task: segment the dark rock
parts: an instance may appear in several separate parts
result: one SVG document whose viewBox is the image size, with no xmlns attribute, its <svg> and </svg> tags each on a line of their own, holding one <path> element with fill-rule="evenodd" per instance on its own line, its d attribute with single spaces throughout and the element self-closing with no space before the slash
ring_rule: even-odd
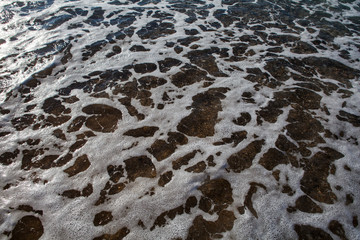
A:
<svg viewBox="0 0 360 240">
<path fill-rule="evenodd" d="M 136 99 L 139 99 L 141 105 L 144 106 L 153 106 L 153 104 L 154 104 L 152 99 L 150 98 L 152 94 L 150 91 L 146 90 L 142 90 L 138 91 L 138 92 L 136 96 Z"/>
<path fill-rule="evenodd" d="M 349 113 L 342 110 L 340 110 L 339 115 L 335 116 L 341 121 L 345 121 L 350 123 L 355 127 L 360 127 L 360 116 Z"/>
<path fill-rule="evenodd" d="M 179 145 L 177 144 L 181 145 L 184 145 L 188 143 L 188 139 L 184 134 L 177 132 L 169 132 L 168 135 L 168 142 L 172 144 Z"/>
<path fill-rule="evenodd" d="M 26 140 L 26 144 L 30 146 L 34 146 L 39 145 L 39 144 L 41 141 L 41 139 L 33 139 L 29 138 L 31 139 Z M 25 143 L 25 141 L 20 141 L 22 142 L 18 142 L 21 144 Z"/>
<path fill-rule="evenodd" d="M 347 80 L 360 76 L 360 71 L 349 67 L 335 60 L 327 58 L 321 57 L 307 57 L 303 59 L 304 63 L 311 66 L 315 68 L 315 70 L 325 77 L 329 78 L 334 79 L 346 85 L 346 87 L 351 88 L 351 83 Z"/>
<path fill-rule="evenodd" d="M 250 188 L 246 196 L 245 197 L 244 206 L 246 206 L 253 215 L 257 218 L 258 218 L 258 215 L 256 211 L 253 206 L 252 197 L 257 191 L 259 186 L 265 190 L 266 190 L 266 188 L 263 184 L 252 182 L 250 184 Z"/>
<path fill-rule="evenodd" d="M 136 117 L 139 121 L 144 119 L 145 117 L 145 115 L 141 113 L 139 113 L 135 107 L 131 104 L 131 98 L 127 97 L 117 100 L 122 103 L 127 109 L 131 117 L 132 116 L 136 116 Z"/>
<path fill-rule="evenodd" d="M 75 152 L 76 150 L 81 148 L 86 144 L 87 140 L 85 139 L 80 139 L 78 140 L 73 144 L 69 147 L 70 152 Z"/>
<path fill-rule="evenodd" d="M 183 50 L 183 48 L 179 46 L 175 46 L 174 49 L 174 51 L 178 54 L 182 52 Z"/>
<path fill-rule="evenodd" d="M 185 171 L 189 172 L 198 173 L 205 171 L 206 167 L 206 163 L 203 161 L 200 162 L 190 167 L 185 169 Z"/>
<path fill-rule="evenodd" d="M 296 203 L 295 207 L 299 210 L 303 212 L 310 213 L 322 213 L 323 211 L 321 207 L 319 206 L 307 196 L 306 195 L 302 195 L 304 196 L 300 196 L 296 201 Z"/>
<path fill-rule="evenodd" d="M 133 45 L 129 50 L 133 52 L 137 52 L 150 51 L 150 49 L 146 49 L 144 46 L 140 45 Z"/>
<path fill-rule="evenodd" d="M 296 190 L 294 190 L 287 184 L 286 183 L 283 187 L 281 192 L 286 194 L 290 196 L 293 196 L 296 192 Z"/>
<path fill-rule="evenodd" d="M 172 143 L 169 143 L 163 140 L 156 140 L 151 146 L 151 147 L 147 149 L 158 161 L 161 161 L 168 157 L 175 152 L 176 148 L 176 145 Z"/>
<path fill-rule="evenodd" d="M 309 225 L 300 225 L 296 224 L 294 227 L 295 230 L 298 235 L 299 239 L 300 240 L 333 240 L 333 239 L 328 233 L 323 230 L 322 229 L 313 227 Z"/>
<path fill-rule="evenodd" d="M 142 64 L 138 64 L 134 65 L 134 71 L 137 73 L 149 73 L 155 71 L 157 69 L 157 65 L 153 63 L 140 63 Z"/>
<path fill-rule="evenodd" d="M 219 179 L 208 180 L 198 188 L 201 192 L 203 196 L 201 197 L 200 204 L 199 208 L 202 210 L 211 214 L 214 212 L 219 212 L 227 208 L 229 205 L 233 203 L 232 191 L 231 184 L 226 180 L 221 178 L 217 178 Z M 207 210 L 207 207 L 204 207 L 209 204 L 214 207 Z"/>
<path fill-rule="evenodd" d="M 208 77 L 206 72 L 198 69 L 199 68 L 193 67 L 191 68 L 185 69 L 182 69 L 183 71 L 177 73 L 171 77 L 171 81 L 175 86 L 179 88 L 189 85 L 191 85 L 197 82 L 204 81 L 213 81 L 213 79 Z"/>
<path fill-rule="evenodd" d="M 28 170 L 35 166 L 32 165 L 36 164 L 36 161 L 33 162 L 33 160 L 35 160 L 39 158 L 40 156 L 44 154 L 44 149 L 40 148 L 41 149 L 37 149 L 23 150 L 22 153 L 23 155 L 21 169 Z M 39 167 L 39 164 L 37 164 L 37 167 Z"/>
<path fill-rule="evenodd" d="M 81 55 L 83 56 L 82 60 L 85 61 L 92 57 L 93 56 L 105 46 L 108 42 L 105 40 L 101 40 L 96 42 L 95 42 L 90 45 L 86 45 L 85 48 L 84 53 Z"/>
<path fill-rule="evenodd" d="M 42 107 L 44 111 L 44 112 L 58 116 L 64 112 L 65 110 L 65 106 L 62 105 L 60 100 L 58 100 L 53 97 L 49 98 L 47 98 L 44 102 L 43 106 Z"/>
<path fill-rule="evenodd" d="M 81 156 L 76 159 L 74 165 L 73 165 L 63 171 L 68 174 L 69 177 L 71 177 L 78 174 L 79 173 L 84 171 L 89 168 L 91 164 L 86 154 Z"/>
<path fill-rule="evenodd" d="M 67 130 L 67 132 L 75 132 L 79 130 L 80 130 L 80 129 L 83 125 L 86 119 L 86 117 L 84 116 L 79 116 L 77 117 L 76 117 L 68 127 Z"/>
<path fill-rule="evenodd" d="M 190 36 L 191 37 L 181 38 L 183 39 L 178 39 L 177 41 L 179 44 L 187 47 L 188 46 L 192 43 L 197 41 L 201 39 L 200 37 Z"/>
<path fill-rule="evenodd" d="M 247 68 L 246 71 L 250 74 L 245 77 L 245 79 L 254 83 L 257 83 L 262 86 L 266 86 L 274 89 L 281 85 L 281 83 L 277 80 L 273 78 L 270 78 L 270 75 L 267 73 L 262 72 L 259 68 Z"/>
<path fill-rule="evenodd" d="M 132 129 L 124 133 L 124 135 L 135 137 L 152 137 L 155 133 L 155 132 L 159 130 L 159 128 L 154 126 L 145 126 L 140 128 L 134 129 Z"/>
<path fill-rule="evenodd" d="M 354 214 L 352 221 L 353 226 L 356 228 L 358 225 L 358 217 L 355 215 Z"/>
<path fill-rule="evenodd" d="M 245 147 L 245 148 L 238 152 L 232 155 L 227 159 L 227 163 L 229 164 L 229 168 L 234 171 L 234 172 L 239 173 L 244 170 L 251 167 L 252 163 L 252 162 L 255 157 L 261 150 L 261 149 L 265 142 L 264 140 L 255 140 Z"/>
<path fill-rule="evenodd" d="M 332 233 L 340 237 L 341 240 L 347 240 L 348 238 L 346 236 L 345 232 L 341 223 L 340 224 L 337 220 L 333 220 L 329 223 L 328 227 Z"/>
<path fill-rule="evenodd" d="M 104 234 L 100 236 L 93 239 L 94 240 L 121 240 L 127 236 L 130 232 L 129 228 L 123 227 L 114 234 Z"/>
<path fill-rule="evenodd" d="M 37 217 L 29 215 L 25 216 L 19 220 L 12 231 L 12 235 L 11 240 L 35 240 L 40 239 L 44 232 L 44 229 L 41 220 Z"/>
<path fill-rule="evenodd" d="M 54 166 L 54 161 L 58 159 L 59 155 L 46 155 L 40 160 L 33 163 L 33 167 L 38 168 L 44 169 L 48 169 Z"/>
<path fill-rule="evenodd" d="M 116 55 L 121 53 L 122 51 L 121 47 L 117 45 L 116 45 L 112 47 L 112 52 L 109 53 L 105 56 L 108 58 L 109 58 Z"/>
<path fill-rule="evenodd" d="M 104 16 L 102 15 L 106 12 L 100 7 L 95 7 L 91 10 L 94 10 L 92 15 L 86 20 L 85 19 L 85 23 L 87 23 L 93 26 L 99 26 L 102 21 L 104 20 Z"/>
<path fill-rule="evenodd" d="M 224 142 L 215 142 L 214 145 L 222 145 L 226 143 L 226 144 L 231 143 L 233 143 L 233 147 L 235 147 L 247 137 L 247 132 L 245 131 L 238 131 L 240 132 L 236 132 L 232 133 L 230 138 L 223 138 L 222 141 Z"/>
<path fill-rule="evenodd" d="M 74 17 L 70 15 L 61 15 L 59 16 L 54 16 L 46 20 L 42 21 L 43 27 L 44 29 L 48 30 L 52 30 L 58 27 L 64 23 L 68 21 Z"/>
<path fill-rule="evenodd" d="M 271 47 L 273 48 L 268 48 L 267 51 L 273 53 L 279 53 L 283 52 L 283 47 Z"/>
<path fill-rule="evenodd" d="M 242 35 L 240 38 L 241 41 L 246 42 L 251 46 L 260 45 L 258 44 L 262 44 L 264 43 L 260 40 L 259 39 L 256 35 Z"/>
<path fill-rule="evenodd" d="M 277 139 L 275 144 L 276 146 L 276 147 L 285 152 L 289 152 L 293 151 L 297 149 L 296 145 L 288 140 L 287 137 L 281 134 L 280 134 Z"/>
<path fill-rule="evenodd" d="M 150 90 L 151 88 L 155 88 L 163 85 L 167 83 L 167 81 L 165 79 L 156 77 L 154 76 L 147 76 L 143 77 L 142 76 L 139 80 L 138 78 L 138 83 L 140 84 L 139 88 L 143 88 L 147 90 Z"/>
<path fill-rule="evenodd" d="M 304 159 L 306 167 L 304 169 L 305 171 L 303 177 L 300 182 L 302 191 L 315 200 L 329 204 L 333 204 L 337 200 L 337 196 L 333 193 L 330 185 L 327 181 L 330 169 L 330 165 L 336 160 L 344 157 L 344 155 L 331 148 L 322 148 L 323 151 L 318 152 L 309 159 Z"/>
<path fill-rule="evenodd" d="M 194 219 L 193 224 L 190 228 L 186 240 L 208 240 L 216 238 L 220 238 L 223 236 L 220 233 L 224 232 L 229 231 L 233 228 L 234 222 L 236 218 L 233 212 L 227 211 L 228 210 L 224 210 L 219 213 L 219 216 L 217 220 L 213 222 L 211 221 L 207 221 L 202 217 L 204 216 L 199 215 Z"/>
<path fill-rule="evenodd" d="M 196 206 L 197 206 L 197 198 L 193 196 L 190 196 L 187 200 L 185 204 L 185 212 L 189 214 L 191 209 L 192 208 Z"/>
<path fill-rule="evenodd" d="M 3 137 L 8 135 L 12 132 L 4 131 L 6 132 L 0 132 L 0 137 Z"/>
<path fill-rule="evenodd" d="M 205 92 L 197 94 L 193 98 L 193 102 L 191 106 L 193 109 L 191 113 L 186 117 L 181 120 L 177 127 L 177 130 L 189 136 L 196 136 L 202 138 L 209 136 L 213 136 L 215 132 L 214 128 L 217 121 L 218 112 L 222 110 L 221 99 L 225 98 L 224 94 L 229 90 L 225 88 L 212 88 Z"/>
<path fill-rule="evenodd" d="M 28 212 L 32 212 L 38 214 L 42 216 L 43 215 L 43 211 L 41 210 L 34 210 L 32 206 L 28 205 L 19 205 L 17 209 L 23 211 Z"/>
<path fill-rule="evenodd" d="M 290 78 L 289 73 L 289 69 L 288 71 L 287 66 L 289 66 L 289 62 L 283 59 L 272 59 L 267 61 L 265 66 L 264 69 L 268 71 L 275 79 L 282 82 L 287 80 Z"/>
<path fill-rule="evenodd" d="M 300 39 L 299 37 L 291 35 L 284 35 L 273 34 L 269 35 L 268 39 L 271 40 L 275 41 L 277 45 L 290 43 L 292 42 L 299 41 Z"/>
<path fill-rule="evenodd" d="M 183 165 L 187 165 L 191 159 L 193 159 L 197 152 L 197 150 L 195 150 L 185 155 L 184 156 L 177 159 L 172 162 L 172 166 L 174 170 L 179 170 Z"/>
<path fill-rule="evenodd" d="M 129 82 L 128 82 L 122 85 L 117 85 L 112 92 L 115 96 L 116 95 L 120 93 L 128 97 L 129 98 L 134 98 L 137 96 L 139 89 L 138 91 L 137 85 L 138 85 L 136 80 L 134 80 Z"/>
<path fill-rule="evenodd" d="M 67 115 L 61 115 L 57 117 L 50 115 L 43 121 L 43 127 L 53 126 L 55 127 L 61 125 L 65 123 L 71 119 L 71 117 Z M 34 125 L 34 127 L 33 130 L 35 127 Z"/>
<path fill-rule="evenodd" d="M 19 131 L 21 131 L 30 126 L 34 123 L 36 119 L 36 115 L 32 114 L 24 114 L 23 116 L 15 118 L 12 119 L 11 122 L 16 130 Z"/>
<path fill-rule="evenodd" d="M 53 163 L 53 167 L 60 167 L 64 165 L 70 161 L 71 161 L 73 157 L 71 153 L 69 153 L 64 156 L 58 159 Z"/>
<path fill-rule="evenodd" d="M 184 208 L 183 206 L 179 206 L 179 207 L 166 211 L 161 214 L 156 218 L 154 223 L 152 227 L 149 229 L 152 231 L 154 230 L 156 226 L 161 227 L 165 226 L 166 222 L 165 216 L 172 220 L 173 219 L 177 216 L 175 215 L 182 215 L 184 212 Z"/>
<path fill-rule="evenodd" d="M 287 125 L 286 128 L 288 132 L 288 135 L 293 139 L 297 141 L 307 140 L 311 140 L 317 142 L 322 142 L 324 141 L 319 134 L 319 132 L 323 132 L 324 128 L 319 121 L 312 117 L 310 114 L 300 110 L 296 110 L 292 109 L 289 113 L 287 120 L 287 121 L 291 123 Z"/>
<path fill-rule="evenodd" d="M 130 14 L 125 14 L 127 15 L 118 15 L 118 17 L 110 20 L 110 24 L 113 25 L 117 25 L 118 28 L 124 28 L 130 26 L 136 21 L 136 17 Z M 113 2 L 115 2 L 114 0 Z"/>
<path fill-rule="evenodd" d="M 172 67 L 181 65 L 183 63 L 180 60 L 172 58 L 165 58 L 164 60 L 158 61 L 160 72 L 164 72 L 162 73 L 169 71 Z"/>
<path fill-rule="evenodd" d="M 247 112 L 242 112 L 238 118 L 232 121 L 237 125 L 244 126 L 251 121 L 251 115 Z"/>
<path fill-rule="evenodd" d="M 233 50 L 233 55 L 236 56 L 243 56 L 241 55 L 245 54 L 246 50 L 248 49 L 248 45 L 243 43 L 239 43 L 241 44 L 237 44 L 233 47 L 232 52 Z"/>
<path fill-rule="evenodd" d="M 90 196 L 93 192 L 93 187 L 91 183 L 89 183 L 82 191 L 82 193 L 81 191 L 82 196 L 86 197 Z"/>
<path fill-rule="evenodd" d="M 100 212 L 96 214 L 94 219 L 93 222 L 94 226 L 100 226 L 105 225 L 112 221 L 113 219 L 112 213 L 107 211 L 104 211 Z"/>
<path fill-rule="evenodd" d="M 116 45 L 112 47 L 113 52 L 117 54 L 121 53 L 122 51 L 121 47 Z"/>
<path fill-rule="evenodd" d="M 238 19 L 230 14 L 227 14 L 224 9 L 219 9 L 215 11 L 213 15 L 217 19 L 222 23 L 224 27 L 229 27 L 232 23 Z"/>
<path fill-rule="evenodd" d="M 72 190 L 67 190 L 62 193 L 61 195 L 63 196 L 71 199 L 76 198 L 81 196 L 81 192 L 78 190 L 70 189 Z"/>
<path fill-rule="evenodd" d="M 151 160 L 151 159 L 146 156 L 141 156 L 137 157 L 133 157 L 124 161 L 125 163 L 125 168 L 128 175 L 129 180 L 131 181 L 135 181 L 135 179 L 139 177 L 152 178 L 156 177 L 156 170 L 154 165 Z"/>
<path fill-rule="evenodd" d="M 115 108 L 111 107 L 107 105 L 99 104 L 94 104 L 84 107 L 82 110 L 84 113 L 94 115 L 88 118 L 87 119 L 85 125 L 89 128 L 94 131 L 100 132 L 104 132 L 106 133 L 116 131 L 117 127 L 118 120 L 122 119 L 122 115 L 121 111 Z"/>
<path fill-rule="evenodd" d="M 287 164 L 288 162 L 288 160 L 285 154 L 284 154 L 280 151 L 274 148 L 270 148 L 261 158 L 259 161 L 259 165 L 260 164 L 265 168 L 270 171 L 278 165 L 281 164 Z"/>
<path fill-rule="evenodd" d="M 274 98 L 284 100 L 288 102 L 288 104 L 296 103 L 303 107 L 305 109 L 318 109 L 320 108 L 320 104 L 322 97 L 318 94 L 311 90 L 310 90 L 303 88 L 297 88 L 293 89 L 287 89 L 286 91 L 278 92 L 274 93 Z"/>
<path fill-rule="evenodd" d="M 345 204 L 346 206 L 352 204 L 354 201 L 352 194 L 346 194 L 346 200 Z"/>
<path fill-rule="evenodd" d="M 107 168 L 108 175 L 110 176 L 110 180 L 113 182 L 117 183 L 120 179 L 120 178 L 124 176 L 124 171 L 123 166 L 120 165 L 120 166 L 109 165 Z"/>
<path fill-rule="evenodd" d="M 121 192 L 126 186 L 124 183 L 120 183 L 113 185 L 109 190 L 109 195 L 113 195 Z"/>
<path fill-rule="evenodd" d="M 216 77 L 225 77 L 229 76 L 220 71 L 215 61 L 216 60 L 214 56 L 207 50 L 194 50 L 196 51 L 191 51 L 186 55 L 185 55 L 191 62 L 192 63 L 204 69 L 212 75 Z"/>
<path fill-rule="evenodd" d="M 295 46 L 291 49 L 290 50 L 291 52 L 299 54 L 309 54 L 316 53 L 318 52 L 316 48 L 309 44 L 305 42 L 301 41 L 298 41 Z"/>
<path fill-rule="evenodd" d="M 277 99 L 273 101 L 270 101 L 266 107 L 261 109 L 260 111 L 256 111 L 256 113 L 260 116 L 266 121 L 271 123 L 275 123 L 277 120 L 278 116 L 280 116 L 283 112 L 282 108 L 288 104 L 285 100 L 279 100 Z"/>
<path fill-rule="evenodd" d="M 188 35 L 197 35 L 199 33 L 198 30 L 194 29 L 189 29 L 191 30 L 185 29 L 185 34 Z"/>
<path fill-rule="evenodd" d="M 5 109 L 0 106 L 0 113 L 3 115 L 5 115 L 11 112 L 10 110 L 6 109 Z"/>
<path fill-rule="evenodd" d="M 18 155 L 21 152 L 17 149 L 12 152 L 5 152 L 0 155 L 0 162 L 1 164 L 6 166 L 7 165 L 11 165 L 9 164 L 13 163 L 13 159 L 15 159 Z"/>
<path fill-rule="evenodd" d="M 160 37 L 162 37 L 173 34 L 177 31 L 175 30 L 174 29 L 174 24 L 170 23 L 171 22 L 166 22 L 155 20 L 150 22 L 145 26 L 138 31 L 137 30 L 137 35 L 142 39 L 156 39 Z"/>
<path fill-rule="evenodd" d="M 206 159 L 208 166 L 212 167 L 216 166 L 216 163 L 214 161 L 214 157 L 215 156 L 211 155 Z"/>
<path fill-rule="evenodd" d="M 166 172 L 160 176 L 158 183 L 159 186 L 163 187 L 168 183 L 170 182 L 173 176 L 173 172 L 171 171 L 167 171 L 169 172 Z"/>
</svg>

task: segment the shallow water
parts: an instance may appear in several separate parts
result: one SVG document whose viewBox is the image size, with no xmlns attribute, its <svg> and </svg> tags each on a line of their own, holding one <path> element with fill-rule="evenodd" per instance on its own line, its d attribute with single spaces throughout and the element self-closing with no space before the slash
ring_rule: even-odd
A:
<svg viewBox="0 0 360 240">
<path fill-rule="evenodd" d="M 358 221 L 360 205 L 359 177 L 360 93 L 360 0 L 275 1 L 228 0 L 200 1 L 160 0 L 102 1 L 98 0 L 16 1 L 2 0 L 0 4 L 0 180 L 0 239 L 352 239 L 360 239 Z"/>
</svg>

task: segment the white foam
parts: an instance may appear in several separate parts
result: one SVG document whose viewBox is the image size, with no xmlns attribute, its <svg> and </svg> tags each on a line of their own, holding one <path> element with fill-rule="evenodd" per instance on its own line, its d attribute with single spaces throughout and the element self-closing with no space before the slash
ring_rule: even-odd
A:
<svg viewBox="0 0 360 240">
<path fill-rule="evenodd" d="M 192 97 L 207 90 L 199 83 L 179 89 L 175 88 L 170 78 L 181 66 L 174 67 L 165 74 L 157 70 L 148 74 L 166 79 L 166 84 L 150 90 L 155 104 L 162 103 L 162 94 L 166 91 L 172 99 L 177 95 L 185 95 L 180 99 L 176 99 L 173 104 L 166 104 L 163 110 L 143 106 L 136 100 L 132 99 L 132 105 L 147 118 L 138 122 L 117 99 L 124 97 L 120 94 L 109 99 L 91 97 L 81 90 L 72 90 L 71 95 L 76 95 L 81 101 L 66 106 L 71 108 L 72 119 L 59 127 L 66 133 L 67 126 L 76 116 L 83 115 L 82 108 L 89 104 L 102 103 L 122 110 L 123 116 L 114 133 L 96 133 L 97 137 L 89 138 L 85 146 L 75 152 L 72 160 L 61 168 L 21 170 L 22 153 L 16 158 L 16 162 L 8 166 L 0 165 L 2 187 L 9 183 L 14 184 L 0 195 L 0 232 L 11 231 L 18 220 L 26 214 L 33 214 L 41 218 L 45 231 L 41 239 L 91 239 L 106 233 L 114 233 L 123 227 L 128 227 L 131 231 L 125 239 L 169 239 L 177 237 L 185 238 L 188 230 L 197 215 L 204 215 L 205 220 L 214 221 L 218 216 L 206 214 L 195 206 L 190 214 L 177 215 L 173 220 L 168 219 L 165 226 L 149 230 L 158 216 L 165 211 L 184 205 L 189 196 L 195 196 L 200 199 L 201 193 L 197 189 L 208 178 L 224 178 L 231 183 L 234 201 L 228 209 L 234 211 L 236 218 L 233 229 L 223 234 L 223 239 L 295 239 L 297 234 L 292 230 L 294 224 L 307 224 L 322 228 L 333 218 L 342 223 L 349 239 L 358 239 L 359 231 L 352 227 L 351 218 L 353 214 L 359 215 L 359 201 L 360 193 L 358 188 L 360 163 L 356 160 L 360 157 L 360 149 L 345 138 L 359 138 L 359 129 L 346 122 L 339 121 L 336 117 L 340 109 L 359 116 L 360 88 L 358 79 L 352 80 L 354 96 L 343 100 L 338 92 L 327 96 L 321 92 L 321 105 L 326 105 L 332 115 L 327 116 L 321 111 L 313 111 L 317 118 L 327 120 L 321 121 L 325 128 L 338 135 L 341 130 L 347 132 L 344 138 L 332 143 L 328 138 L 325 145 L 343 153 L 345 157 L 336 161 L 336 174 L 327 178 L 340 201 L 332 205 L 318 203 L 325 212 L 320 215 L 300 212 L 288 213 L 285 208 L 294 205 L 297 198 L 304 194 L 299 187 L 304 170 L 283 164 L 275 167 L 282 172 L 278 183 L 271 173 L 258 164 L 261 155 L 274 146 L 279 133 L 283 133 L 290 106 L 285 108 L 275 124 L 264 122 L 260 127 L 256 120 L 256 111 L 270 102 L 274 92 L 291 86 L 296 82 L 291 78 L 279 89 L 275 90 L 265 87 L 256 92 L 253 88 L 253 83 L 245 79 L 247 68 L 257 67 L 266 73 L 264 52 L 271 46 L 264 45 L 249 46 L 256 54 L 240 62 L 229 62 L 217 57 L 218 66 L 230 77 L 218 78 L 210 88 L 225 87 L 230 89 L 225 95 L 215 128 L 215 135 L 207 138 L 188 137 L 190 142 L 183 146 L 177 145 L 176 152 L 159 163 L 147 150 L 156 139 L 166 140 L 168 132 L 175 131 L 180 120 L 192 112 L 185 107 L 192 105 Z M 109 43 L 87 61 L 81 61 L 85 46 L 104 39 L 108 33 L 119 31 L 117 26 L 92 26 L 84 22 L 92 13 L 91 8 L 100 7 L 105 10 L 104 17 L 116 10 L 123 10 L 106 21 L 130 13 L 137 4 L 115 6 L 103 1 L 56 1 L 42 11 L 31 11 L 27 16 L 21 16 L 20 8 L 5 7 L 13 1 L 3 0 L 0 4 L 1 9 L 10 9 L 15 15 L 0 31 L 1 38 L 6 39 L 6 43 L 0 46 L 0 57 L 3 61 L 0 76 L 9 76 L 8 80 L 1 83 L 2 88 L 13 89 L 33 74 L 55 63 L 54 73 L 66 67 L 64 72 L 41 79 L 42 84 L 32 92 L 35 98 L 30 104 L 39 104 L 31 113 L 38 115 L 44 114 L 41 108 L 44 99 L 58 94 L 58 89 L 69 85 L 75 81 L 82 82 L 87 80 L 81 77 L 96 70 L 119 69 L 127 65 L 148 62 L 155 63 L 167 57 L 173 57 L 185 63 L 191 63 L 185 56 L 191 49 L 184 47 L 183 53 L 175 54 L 172 48 L 164 47 L 166 43 L 186 37 L 184 29 L 197 28 L 202 38 L 196 42 L 203 49 L 212 47 L 229 48 L 229 56 L 233 55 L 229 44 L 238 43 L 238 38 L 246 34 L 253 35 L 254 31 L 222 26 L 215 32 L 202 32 L 198 26 L 217 21 L 212 15 L 216 10 L 226 8 L 219 0 L 213 1 L 214 6 L 206 19 L 198 19 L 195 24 L 185 23 L 187 15 L 167 8 L 169 2 L 164 1 L 146 6 L 163 10 L 174 15 L 174 19 L 164 20 L 175 25 L 176 33 L 153 40 L 142 39 L 135 33 L 156 18 L 141 16 L 133 24 L 135 35 L 116 42 L 122 49 L 121 53 L 111 58 L 105 58 L 113 45 Z M 109 178 L 106 168 L 110 165 L 124 165 L 124 159 L 145 154 L 151 159 L 157 171 L 157 179 L 138 178 L 133 182 L 127 183 L 125 189 L 116 195 L 108 196 L 109 200 L 98 206 L 94 205 Z M 35 131 L 29 129 L 14 133 L 10 120 L 23 114 L 26 106 L 21 104 L 18 97 L 2 104 L 3 108 L 12 109 L 11 116 L 0 116 L 1 131 L 12 131 L 10 135 L 1 138 L 0 152 L 13 151 L 19 146 L 18 142 L 39 137 L 46 148 L 58 143 L 62 145 L 61 154 L 65 155 L 68 148 L 77 140 L 75 135 L 66 134 L 68 141 L 64 142 L 52 136 L 53 128 L 46 128 Z M 250 168 L 240 173 L 227 172 L 227 158 L 245 147 L 256 138 L 267 140 Z M 331 49 L 322 50 L 315 56 L 332 58 L 356 69 L 360 68 L 359 62 L 360 54 L 353 44 L 359 44 L 359 38 L 354 32 L 353 36 L 335 38 L 334 42 L 350 52 L 350 61 L 339 57 L 338 52 Z M 71 52 L 73 56 L 66 65 L 60 64 L 61 54 L 54 50 L 47 52 L 42 62 L 25 70 L 28 63 L 40 57 L 32 52 L 60 38 L 73 45 Z M 66 13 L 58 10 L 69 5 L 89 10 L 88 16 L 72 18 L 57 28 L 48 31 L 37 25 L 35 19 L 45 20 Z M 258 214 L 257 220 L 247 208 L 242 216 L 236 208 L 243 205 L 252 181 L 266 185 L 266 191 L 260 187 L 252 199 L 253 205 Z M 63 170 L 73 165 L 75 159 L 86 153 L 92 165 L 86 171 L 69 178 Z M 153 137 L 136 139 L 122 134 L 128 130 L 144 126 L 156 126 L 160 128 Z M 231 143 L 214 147 L 213 142 L 230 137 L 232 132 L 247 130 L 247 139 L 234 148 Z M 184 169 L 206 159 L 210 155 L 214 156 L 215 167 L 209 167 L 201 174 L 188 173 Z M 71 189 L 82 190 L 90 182 L 94 191 L 90 196 L 71 199 L 61 196 L 64 191 Z M 172 161 L 196 149 L 201 150 L 188 164 L 177 171 L 172 170 Z M 111 211 L 115 220 L 104 226 L 93 227 L 94 215 L 101 211 Z M 251 113 L 251 121 L 244 127 L 233 124 L 232 120 L 237 118 L 241 112 Z M 174 171 L 173 180 L 163 187 L 158 186 L 158 177 L 168 171 Z M 22 204 L 29 204 L 36 210 L 43 210 L 43 215 L 12 210 Z M 237 36 L 229 43 L 220 41 L 223 31 L 228 29 L 233 30 Z M 345 4 L 352 8 L 341 16 L 335 13 L 330 19 L 355 15 L 359 12 L 352 7 L 360 2 L 356 0 L 353 4 Z M 301 40 L 307 42 L 314 40 L 320 30 L 312 26 L 317 31 L 311 35 L 307 30 L 300 34 Z M 281 187 L 286 184 L 297 191 L 292 197 L 281 193 Z M 130 47 L 137 44 L 150 48 L 150 52 L 130 52 Z M 291 52 L 289 47 L 283 46 L 282 57 L 306 57 Z M 343 206 L 345 195 L 350 192 L 354 195 L 354 203 L 349 206 Z M 243 92 L 252 92 L 255 103 L 249 103 L 242 101 Z M 225 70 L 232 65 L 242 68 L 246 72 L 229 72 Z M 285 34 L 278 28 L 266 28 L 265 33 Z M 67 29 L 70 23 L 84 23 L 84 28 Z M 305 7 L 312 12 L 321 9 L 319 5 Z M 129 81 L 144 76 L 131 70 L 133 74 Z M 143 229 L 136 224 L 142 219 L 147 229 Z M 45 154 L 56 154 L 60 151 L 52 148 Z M 39 183 L 33 183 L 35 173 L 41 179 Z M 339 2 L 334 0 L 326 3 L 336 7 Z M 335 185 L 343 186 L 342 192 L 334 190 Z M 4 101 L 6 92 L 1 92 L 0 101 Z M 154 196 L 144 195 L 153 188 Z M 351 168 L 352 172 L 344 170 L 345 163 Z M 325 82 L 338 83 L 330 79 L 321 79 Z M 341 108 L 343 101 L 347 101 L 347 107 Z M 15 34 L 18 40 L 8 41 Z M 29 32 L 28 25 L 36 29 Z M 20 54 L 16 57 L 9 57 L 10 54 Z M 124 176 L 119 182 L 126 181 Z M 33 2 L 25 0 L 25 4 Z"/>
</svg>

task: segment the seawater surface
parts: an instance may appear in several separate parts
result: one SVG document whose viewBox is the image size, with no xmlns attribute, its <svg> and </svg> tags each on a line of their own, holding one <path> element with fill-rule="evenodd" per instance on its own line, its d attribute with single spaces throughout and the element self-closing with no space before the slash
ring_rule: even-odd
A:
<svg viewBox="0 0 360 240">
<path fill-rule="evenodd" d="M 0 239 L 107 239 L 360 239 L 359 219 L 360 215 L 360 149 L 359 145 L 360 127 L 360 0 L 354 0 L 129 0 L 73 0 L 19 1 L 1 0 L 0 8 Z"/>
</svg>

